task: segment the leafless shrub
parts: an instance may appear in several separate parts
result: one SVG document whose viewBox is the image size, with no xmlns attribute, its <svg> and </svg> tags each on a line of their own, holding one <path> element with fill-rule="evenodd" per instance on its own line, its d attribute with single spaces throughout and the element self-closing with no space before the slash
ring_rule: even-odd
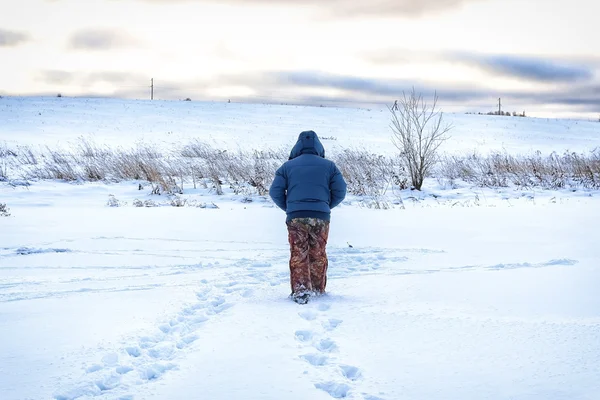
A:
<svg viewBox="0 0 600 400">
<path fill-rule="evenodd" d="M 408 96 L 404 93 L 398 107 L 389 108 L 392 115 L 393 144 L 400 150 L 400 154 L 410 175 L 412 184 L 415 189 L 420 190 L 425 178 L 438 159 L 437 154 L 439 147 L 447 138 L 447 134 L 453 126 L 443 123 L 443 115 L 437 108 L 438 97 L 435 93 L 431 106 L 424 101 L 422 96 L 413 89 Z"/>
</svg>

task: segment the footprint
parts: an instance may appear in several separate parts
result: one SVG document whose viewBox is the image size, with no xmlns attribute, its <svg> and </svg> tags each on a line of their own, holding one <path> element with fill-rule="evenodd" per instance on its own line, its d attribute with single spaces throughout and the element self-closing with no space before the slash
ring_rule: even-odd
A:
<svg viewBox="0 0 600 400">
<path fill-rule="evenodd" d="M 139 347 L 135 346 L 129 346 L 131 347 L 126 347 L 126 352 L 131 356 L 136 358 L 141 356 L 141 350 Z"/>
<path fill-rule="evenodd" d="M 330 304 L 322 303 L 318 306 L 319 311 L 323 311 L 321 312 L 328 311 L 331 307 L 331 305 Z"/>
<path fill-rule="evenodd" d="M 163 342 L 165 343 L 160 343 L 148 350 L 148 355 L 153 358 L 158 359 L 164 360 L 173 358 L 175 353 L 175 347 L 173 343 L 167 342 Z"/>
<path fill-rule="evenodd" d="M 96 381 L 95 383 L 98 388 L 102 391 L 106 391 L 111 390 L 115 388 L 120 385 L 121 381 L 121 377 L 118 375 L 112 375 L 105 378 Z"/>
<path fill-rule="evenodd" d="M 173 364 L 155 364 L 150 366 L 149 366 L 140 371 L 140 377 L 144 380 L 151 381 L 157 379 L 167 371 L 174 369 L 176 366 Z"/>
<path fill-rule="evenodd" d="M 186 344 L 190 344 L 199 339 L 199 336 L 196 334 L 190 334 L 183 337 L 182 337 L 181 341 Z"/>
<path fill-rule="evenodd" d="M 328 382 L 324 382 L 326 383 L 321 383 L 315 384 L 315 387 L 326 392 L 334 398 L 346 398 L 351 387 L 346 384 L 342 383 Z"/>
<path fill-rule="evenodd" d="M 211 290 L 210 289 L 204 292 L 200 292 L 196 293 L 196 297 L 201 301 L 205 301 L 209 298 Z"/>
<path fill-rule="evenodd" d="M 139 342 L 140 346 L 142 349 L 146 349 L 154 347 L 161 339 L 159 337 L 153 338 L 148 336 L 144 336 L 142 337 L 141 337 Z"/>
<path fill-rule="evenodd" d="M 102 357 L 101 362 L 106 366 L 113 366 L 117 364 L 118 362 L 118 354 L 116 353 L 109 353 Z"/>
<path fill-rule="evenodd" d="M 228 303 L 222 303 L 217 306 L 213 306 L 212 310 L 208 312 L 211 313 L 218 314 L 232 307 L 233 307 L 234 304 Z"/>
<path fill-rule="evenodd" d="M 189 324 L 192 325 L 200 324 L 209 320 L 209 318 L 205 315 L 201 315 L 191 318 Z"/>
<path fill-rule="evenodd" d="M 324 321 L 322 324 L 322 325 L 327 331 L 331 331 L 337 328 L 343 321 L 344 320 L 338 319 L 329 319 L 328 321 Z"/>
<path fill-rule="evenodd" d="M 240 283 L 236 281 L 229 281 L 231 282 L 219 283 L 218 283 L 213 286 L 220 288 L 230 288 L 238 285 Z"/>
<path fill-rule="evenodd" d="M 300 357 L 309 363 L 314 366 L 322 366 L 326 364 L 328 359 L 328 357 L 324 355 L 320 354 L 304 354 L 306 355 L 301 355 Z"/>
<path fill-rule="evenodd" d="M 316 348 L 320 351 L 329 353 L 335 351 L 337 348 L 337 346 L 333 340 L 329 339 L 323 339 L 319 341 L 319 342 L 316 346 Z"/>
<path fill-rule="evenodd" d="M 304 330 L 299 330 L 295 332 L 296 339 L 302 342 L 306 342 L 311 340 L 313 336 L 313 332 L 312 331 Z"/>
<path fill-rule="evenodd" d="M 317 317 L 317 313 L 311 310 L 304 310 L 306 311 L 299 312 L 298 315 L 304 319 L 308 321 L 311 321 L 316 319 Z"/>
<path fill-rule="evenodd" d="M 240 285 L 237 283 L 234 284 L 236 285 L 230 285 L 232 284 L 227 285 L 223 290 L 224 292 L 228 294 L 245 291 L 247 290 L 247 287 L 242 285 Z"/>
<path fill-rule="evenodd" d="M 86 373 L 93 373 L 98 371 L 102 369 L 103 368 L 102 366 L 98 364 L 95 364 L 85 369 Z"/>
<path fill-rule="evenodd" d="M 353 381 L 354 381 L 358 380 L 361 376 L 361 372 L 359 368 L 353 366 L 347 365 L 340 365 L 340 368 L 344 377 Z"/>
<path fill-rule="evenodd" d="M 118 374 L 123 375 L 128 373 L 129 372 L 133 371 L 133 368 L 129 366 L 117 366 L 115 370 Z"/>
</svg>

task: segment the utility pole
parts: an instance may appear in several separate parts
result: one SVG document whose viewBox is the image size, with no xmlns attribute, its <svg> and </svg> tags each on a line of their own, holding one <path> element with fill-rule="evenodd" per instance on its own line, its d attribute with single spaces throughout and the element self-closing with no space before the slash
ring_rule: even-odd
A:
<svg viewBox="0 0 600 400">
<path fill-rule="evenodd" d="M 154 84 L 154 80 L 152 77 L 151 82 L 151 100 L 153 100 Z"/>
<path fill-rule="evenodd" d="M 498 115 L 501 115 L 501 98 L 498 99 L 499 104 Z"/>
</svg>

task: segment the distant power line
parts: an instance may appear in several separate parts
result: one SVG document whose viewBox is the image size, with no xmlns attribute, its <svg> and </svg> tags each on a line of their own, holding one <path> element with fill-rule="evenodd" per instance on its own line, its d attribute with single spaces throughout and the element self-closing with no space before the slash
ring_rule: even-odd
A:
<svg viewBox="0 0 600 400">
<path fill-rule="evenodd" d="M 395 99 L 391 94 L 387 99 L 380 95 L 375 95 L 374 98 L 351 98 L 311 96 L 303 97 L 294 92 L 286 91 L 277 91 L 272 94 L 256 94 L 224 96 L 210 96 L 206 95 L 207 86 L 202 85 L 178 86 L 171 84 L 157 84 L 154 78 L 151 78 L 149 84 L 112 84 L 113 89 L 140 89 L 136 95 L 143 96 L 143 92 L 147 90 L 147 98 L 154 100 L 162 94 L 164 99 L 175 99 L 177 95 L 189 98 L 194 95 L 199 95 L 200 99 L 208 101 L 222 101 L 226 100 L 239 101 L 261 101 L 273 103 L 281 103 L 285 104 L 289 103 L 313 105 L 318 105 L 325 104 L 329 105 L 342 104 L 371 105 L 381 106 L 394 104 Z M 489 101 L 474 100 L 462 102 L 458 100 L 451 103 L 438 102 L 438 106 L 442 109 L 460 109 L 471 110 L 493 104 L 492 96 Z M 500 109 L 499 99 L 496 97 L 496 107 Z M 444 96 L 440 96 L 443 101 Z"/>
</svg>

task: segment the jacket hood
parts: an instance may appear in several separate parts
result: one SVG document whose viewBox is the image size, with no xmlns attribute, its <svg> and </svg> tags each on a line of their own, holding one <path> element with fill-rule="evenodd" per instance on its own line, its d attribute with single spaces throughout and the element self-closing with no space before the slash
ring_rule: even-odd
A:
<svg viewBox="0 0 600 400">
<path fill-rule="evenodd" d="M 291 151 L 289 159 L 293 159 L 303 154 L 313 154 L 325 158 L 325 152 L 324 148 L 317 135 L 314 131 L 310 130 L 308 131 L 304 131 L 300 134 L 296 143 Z"/>
</svg>

